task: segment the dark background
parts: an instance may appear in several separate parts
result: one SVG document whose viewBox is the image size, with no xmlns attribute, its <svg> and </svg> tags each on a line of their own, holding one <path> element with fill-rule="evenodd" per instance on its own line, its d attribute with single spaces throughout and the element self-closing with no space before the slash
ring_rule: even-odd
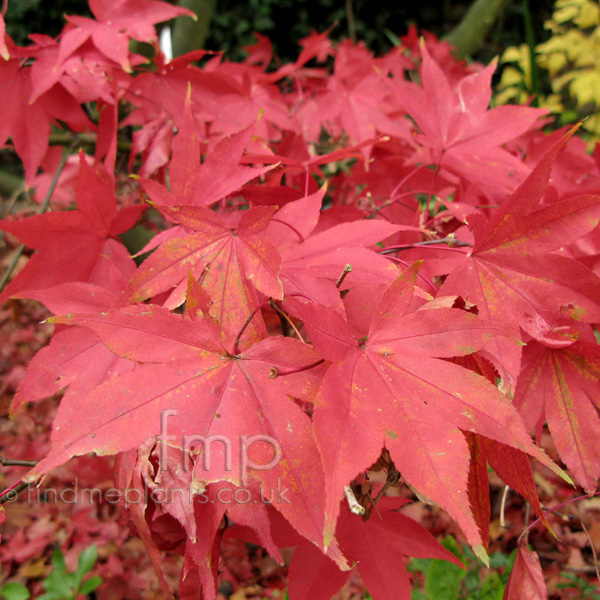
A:
<svg viewBox="0 0 600 600">
<path fill-rule="evenodd" d="M 299 53 L 297 41 L 310 33 L 311 29 L 323 31 L 335 22 L 339 23 L 330 36 L 334 39 L 348 37 L 347 2 L 342 0 L 221 0 L 216 0 L 216 8 L 209 26 L 209 34 L 204 47 L 215 50 L 225 50 L 229 59 L 238 60 L 244 56 L 240 48 L 254 42 L 252 32 L 257 31 L 270 38 L 276 52 L 284 62 L 295 60 Z M 397 36 L 403 36 L 413 22 L 421 30 L 428 30 L 440 36 L 448 32 L 460 21 L 470 2 L 452 2 L 448 0 L 424 0 L 391 3 L 387 0 L 352 0 L 357 39 L 366 41 L 368 47 L 379 54 L 393 47 L 386 30 Z M 10 0 L 6 15 L 7 31 L 18 45 L 26 45 L 28 34 L 33 32 L 57 36 L 64 24 L 64 13 L 91 16 L 86 0 Z M 484 45 L 474 54 L 473 58 L 486 62 L 509 46 L 525 42 L 523 13 L 526 0 L 512 0 L 492 28 Z M 552 13 L 553 0 L 529 0 L 536 42 L 540 42 L 550 37 L 543 25 Z"/>
</svg>

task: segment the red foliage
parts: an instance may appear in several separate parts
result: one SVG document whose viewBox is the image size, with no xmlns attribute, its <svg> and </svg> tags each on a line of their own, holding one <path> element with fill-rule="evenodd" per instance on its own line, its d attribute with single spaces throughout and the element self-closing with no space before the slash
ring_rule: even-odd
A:
<svg viewBox="0 0 600 600">
<path fill-rule="evenodd" d="M 0 297 L 38 299 L 55 315 L 53 340 L 13 376 L 22 380 L 11 409 L 18 420 L 26 402 L 38 402 L 67 388 L 53 421 L 51 441 L 25 479 L 33 483 L 81 454 L 116 455 L 115 476 L 123 512 L 143 540 L 165 596 L 174 597 L 160 551 L 182 555 L 179 598 L 217 597 L 220 552 L 236 552 L 233 537 L 259 544 L 280 564 L 282 548 L 296 547 L 289 572 L 291 599 L 328 598 L 344 584 L 354 563 L 375 600 L 410 598 L 406 556 L 455 559 L 421 526 L 397 510 L 407 502 L 384 495 L 413 492 L 447 510 L 481 559 L 488 552 L 490 504 L 486 464 L 529 501 L 544 522 L 529 461 L 532 456 L 560 477 L 570 479 L 529 437 L 547 421 L 560 457 L 586 491 L 594 492 L 599 471 L 600 357 L 593 329 L 600 321 L 599 237 L 600 175 L 571 132 L 543 136 L 544 111 L 520 106 L 490 108 L 492 65 L 477 70 L 452 62 L 444 46 L 431 37 L 375 59 L 362 44 L 331 44 L 324 33 L 307 37 L 297 62 L 269 73 L 270 43 L 261 37 L 244 64 L 233 64 L 200 51 L 167 63 L 159 51 L 151 63 L 129 51 L 130 38 L 156 43 L 155 23 L 187 12 L 156 0 L 90 1 L 95 20 L 72 16 L 58 40 L 37 36 L 29 48 L 17 48 L 0 28 L 0 86 L 10 111 L 0 126 L 0 143 L 10 138 L 26 169 L 27 179 L 48 187 L 47 175 L 36 170 L 56 167 L 56 155 L 47 151 L 51 120 L 97 141 L 94 161 L 81 152 L 74 198 L 65 177 L 47 214 L 1 220 L 1 229 L 36 250 Z M 539 597 L 543 586 L 534 556 L 522 547 L 506 598 Z M 3 549 L 3 560 L 21 561 L 47 545 L 55 531 L 49 526 L 34 543 L 19 531 Z M 153 252 L 137 266 L 120 237 L 137 225 L 158 231 L 141 253 Z M 115 166 L 130 125 L 135 127 L 128 166 L 136 173 L 134 185 Z M 89 484 L 107 487 L 106 458 L 96 472 L 87 459 L 77 458 Z M 97 123 L 85 119 L 80 102 L 97 102 Z M 117 580 L 123 569 L 109 560 L 104 577 Z M 104 541 L 123 542 L 118 527 Z M 26 455 L 26 445 L 11 449 L 16 458 Z M 590 173 L 569 175 L 589 162 Z M 246 557 L 239 556 L 238 570 L 247 572 Z M 115 597 L 131 597 L 127 585 Z M 585 174 L 585 194 L 577 185 Z"/>
</svg>

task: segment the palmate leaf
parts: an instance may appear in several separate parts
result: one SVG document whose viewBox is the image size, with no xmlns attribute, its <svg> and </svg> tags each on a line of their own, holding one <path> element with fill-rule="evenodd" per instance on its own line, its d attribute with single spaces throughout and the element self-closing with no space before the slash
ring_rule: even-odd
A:
<svg viewBox="0 0 600 600">
<path fill-rule="evenodd" d="M 458 309 L 425 307 L 413 313 L 409 312 L 417 271 L 416 266 L 403 273 L 384 294 L 372 320 L 367 341 L 360 346 L 354 339 L 339 313 L 312 305 L 303 305 L 301 314 L 315 346 L 332 365 L 327 371 L 316 401 L 314 415 L 315 433 L 323 461 L 326 481 L 326 542 L 332 538 L 339 509 L 339 500 L 344 488 L 360 472 L 376 462 L 383 446 L 388 449 L 395 464 L 408 483 L 448 511 L 458 522 L 470 543 L 484 557 L 481 535 L 468 503 L 467 486 L 470 452 L 462 431 L 475 432 L 534 456 L 558 473 L 563 473 L 532 442 L 511 402 L 482 376 L 441 359 L 472 353 L 483 347 L 500 332 L 496 326 Z"/>
<path fill-rule="evenodd" d="M 408 114 L 416 123 L 422 133 L 417 136 L 417 142 L 421 144 L 430 163 L 440 165 L 472 182 L 490 197 L 500 199 L 515 188 L 516 184 L 524 179 L 529 171 L 523 162 L 503 148 L 502 144 L 523 134 L 547 111 L 523 106 L 504 106 L 488 109 L 492 91 L 490 83 L 496 66 L 495 62 L 483 70 L 466 76 L 453 86 L 446 74 L 430 55 L 426 45 L 422 42 L 421 49 L 423 59 L 420 70 L 421 86 L 404 81 L 393 82 L 398 92 L 398 98 Z"/>
<path fill-rule="evenodd" d="M 443 547 L 419 524 L 398 512 L 397 508 L 407 503 L 404 499 L 387 497 L 381 500 L 377 507 L 377 515 L 364 522 L 360 516 L 351 513 L 347 505 L 343 503 L 340 509 L 340 516 L 336 530 L 336 536 L 344 553 L 355 565 L 374 600 L 408 600 L 411 596 L 409 576 L 404 563 L 405 557 L 426 558 L 435 558 L 449 561 L 461 567 L 462 563 L 450 552 Z M 334 562 L 309 543 L 303 542 L 296 549 L 290 565 L 290 584 L 289 591 L 291 600 L 329 600 L 339 589 L 348 578 L 349 573 L 340 571 Z"/>
<path fill-rule="evenodd" d="M 160 433 L 161 413 L 170 411 L 169 434 L 178 437 L 181 448 L 187 436 L 218 436 L 231 442 L 225 449 L 220 443 L 213 446 L 208 468 L 196 466 L 193 476 L 194 487 L 201 492 L 210 482 L 229 481 L 239 485 L 258 480 L 266 489 L 288 489 L 289 502 L 283 501 L 275 506 L 302 535 L 323 547 L 323 478 L 314 467 L 321 462 L 309 418 L 290 398 L 303 398 L 320 383 L 320 376 L 305 370 L 319 360 L 318 355 L 310 346 L 288 338 L 270 337 L 234 356 L 227 352 L 210 317 L 193 321 L 156 306 L 146 305 L 129 307 L 99 315 L 76 315 L 52 319 L 58 323 L 84 326 L 94 331 L 115 354 L 144 364 L 130 373 L 113 378 L 94 390 L 84 401 L 88 409 L 85 421 L 81 420 L 80 399 L 63 401 L 54 424 L 51 452 L 29 474 L 35 480 L 73 456 L 93 451 L 99 454 L 112 454 L 135 448 Z M 281 460 L 269 470 L 250 471 L 243 466 L 244 454 L 239 442 L 254 436 L 266 436 L 280 447 Z M 258 440 L 247 454 L 252 463 L 263 466 L 273 459 L 274 445 Z M 334 559 L 344 564 L 339 552 L 333 546 L 329 552 Z"/>
<path fill-rule="evenodd" d="M 256 207 L 245 212 L 237 228 L 232 229 L 225 220 L 208 209 L 190 206 L 178 206 L 173 208 L 162 207 L 163 212 L 189 230 L 163 243 L 139 268 L 131 281 L 129 294 L 130 300 L 141 301 L 166 290 L 173 290 L 165 304 L 168 308 L 175 308 L 183 302 L 189 273 L 202 280 L 202 284 L 213 300 L 210 312 L 219 321 L 231 344 L 247 319 L 258 307 L 257 290 L 269 297 L 281 300 L 284 290 L 278 276 L 281 262 L 278 251 L 263 233 L 277 207 Z M 259 319 L 254 319 L 252 326 L 246 331 L 245 342 L 252 342 L 261 339 L 266 332 Z"/>
<path fill-rule="evenodd" d="M 14 221 L 0 221 L 0 229 L 12 233 L 28 246 L 39 250 L 0 295 L 0 303 L 10 297 L 25 297 L 32 292 L 75 281 L 97 281 L 103 272 L 107 281 L 122 278 L 122 273 L 132 262 L 126 249 L 117 236 L 133 226 L 144 209 L 140 205 L 117 209 L 112 181 L 105 172 L 95 170 L 89 166 L 81 152 L 79 173 L 76 189 L 77 210 L 52 212 Z"/>
<path fill-rule="evenodd" d="M 600 349 L 597 344 L 587 341 L 578 341 L 564 348 L 551 348 L 535 342 L 530 342 L 524 352 L 522 369 L 515 394 L 515 405 L 521 414 L 527 426 L 531 429 L 547 421 L 555 445 L 562 460 L 569 468 L 578 482 L 590 493 L 595 492 L 600 470 L 600 446 L 597 442 L 600 437 L 600 418 L 597 413 L 600 408 Z"/>
<path fill-rule="evenodd" d="M 533 337 L 551 346 L 564 346 L 574 342 L 569 326 L 569 318 L 590 322 L 600 321 L 600 278 L 578 261 L 549 253 L 576 240 L 594 229 L 600 221 L 600 196 L 595 194 L 569 198 L 546 206 L 539 206 L 548 185 L 551 169 L 558 154 L 574 131 L 573 129 L 550 148 L 518 189 L 500 208 L 489 221 L 476 217 L 468 219 L 476 240 L 473 249 L 465 258 L 463 263 L 451 272 L 441 289 L 442 294 L 458 295 L 477 305 L 481 317 L 503 321 L 517 336 L 519 326 Z M 514 383 L 519 373 L 521 349 L 499 339 L 486 348 L 495 359 L 503 374 Z"/>
</svg>

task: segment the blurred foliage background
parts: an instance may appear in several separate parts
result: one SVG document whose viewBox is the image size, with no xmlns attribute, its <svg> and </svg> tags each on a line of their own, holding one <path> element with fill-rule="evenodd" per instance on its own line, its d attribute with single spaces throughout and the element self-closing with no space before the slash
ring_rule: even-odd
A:
<svg viewBox="0 0 600 600">
<path fill-rule="evenodd" d="M 384 0 L 170 0 L 174 3 L 190 7 L 200 15 L 200 23 L 195 27 L 186 27 L 186 42 L 193 46 L 225 51 L 229 59 L 238 60 L 244 56 L 241 47 L 254 43 L 253 32 L 257 31 L 271 39 L 275 52 L 284 62 L 296 59 L 298 54 L 298 40 L 306 36 L 313 30 L 322 31 L 337 23 L 331 34 L 333 39 L 349 37 L 364 41 L 375 53 L 383 53 L 392 47 L 391 34 L 399 37 L 405 34 L 412 23 L 441 37 L 450 33 L 459 23 L 472 3 L 467 1 L 435 0 L 390 3 Z M 6 14 L 7 30 L 17 44 L 26 44 L 28 32 L 39 32 L 55 37 L 64 25 L 63 14 L 91 15 L 86 0 L 9 0 Z M 484 44 L 473 54 L 473 58 L 486 62 L 509 46 L 521 44 L 524 40 L 524 10 L 527 0 L 498 0 L 502 9 L 492 25 Z M 549 0 L 528 0 L 536 41 L 541 42 L 550 37 L 543 24 L 552 16 L 553 3 Z M 483 4 L 492 5 L 497 0 L 484 0 Z M 192 24 L 191 19 L 178 19 L 183 23 Z"/>
<path fill-rule="evenodd" d="M 200 47 L 224 51 L 226 59 L 240 61 L 246 56 L 243 48 L 255 42 L 254 31 L 267 36 L 282 63 L 294 61 L 299 53 L 298 41 L 314 30 L 321 32 L 333 26 L 330 38 L 362 40 L 377 54 L 386 53 L 413 23 L 421 31 L 429 31 L 457 46 L 461 56 L 488 64 L 496 55 L 501 57 L 495 80 L 497 86 L 496 103 L 530 103 L 551 108 L 560 124 L 569 124 L 587 115 L 584 127 L 591 143 L 600 137 L 600 5 L 598 0 L 426 0 L 393 3 L 379 0 L 167 0 L 191 9 L 199 15 L 198 22 L 182 17 L 172 24 L 175 56 Z M 30 31 L 57 36 L 65 24 L 64 14 L 91 16 L 87 0 L 5 0 L 7 31 L 17 44 L 25 45 Z"/>
</svg>

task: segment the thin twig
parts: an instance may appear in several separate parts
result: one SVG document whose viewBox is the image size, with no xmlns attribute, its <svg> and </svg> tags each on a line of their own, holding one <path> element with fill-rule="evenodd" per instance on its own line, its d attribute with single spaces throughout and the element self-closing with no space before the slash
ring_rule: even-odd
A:
<svg viewBox="0 0 600 600">
<path fill-rule="evenodd" d="M 588 494 L 576 497 L 563 502 L 547 510 L 543 511 L 544 516 L 550 514 L 567 505 L 577 501 L 585 499 L 589 499 L 600 495 L 600 491 L 596 492 L 596 493 L 589 495 Z M 538 524 L 541 520 L 539 517 L 534 521 L 522 532 L 517 541 L 518 546 L 529 530 Z"/>
<path fill-rule="evenodd" d="M 20 481 L 6 489 L 1 492 L 0 500 L 0 504 L 3 504 L 7 502 L 12 502 L 21 491 L 27 488 L 31 485 L 31 482 L 27 482 L 20 480 Z"/>
<path fill-rule="evenodd" d="M 269 302 L 264 302 L 255 308 L 253 312 L 251 313 L 242 326 L 235 340 L 234 345 L 234 355 L 239 355 L 239 344 L 242 336 L 249 325 L 255 316 L 258 312 L 262 308 L 266 306 L 270 306 Z"/>
<path fill-rule="evenodd" d="M 346 264 L 343 271 L 342 272 L 335 285 L 339 289 L 344 280 L 349 273 L 352 272 L 352 265 L 348 264 Z"/>
<path fill-rule="evenodd" d="M 299 331 L 287 313 L 277 306 L 277 304 L 273 302 L 271 305 L 274 310 L 290 325 L 298 337 L 298 338 L 302 343 L 306 343 Z"/>
<path fill-rule="evenodd" d="M 394 464 L 390 459 L 389 469 L 387 474 L 386 481 L 379 492 L 375 499 L 370 497 L 371 503 L 369 507 L 363 516 L 363 520 L 368 520 L 373 510 L 377 505 L 380 500 L 388 489 L 399 481 L 400 475 Z"/>
<path fill-rule="evenodd" d="M 578 515 L 583 530 L 587 536 L 592 553 L 593 557 L 596 576 L 600 583 L 600 571 L 596 552 L 593 541 L 589 532 L 584 522 L 583 518 Z"/>
<path fill-rule="evenodd" d="M 505 485 L 502 496 L 501 500 L 500 513 L 500 527 L 506 528 L 505 514 L 506 502 L 508 494 L 510 487 L 507 485 Z"/>
<path fill-rule="evenodd" d="M 356 28 L 353 9 L 352 0 L 346 0 L 346 13 L 348 24 L 348 31 L 349 37 L 355 44 L 356 40 Z"/>
<path fill-rule="evenodd" d="M 0 457 L 0 465 L 5 466 L 17 466 L 34 467 L 37 463 L 37 461 L 21 460 L 11 459 L 1 456 Z"/>
</svg>

